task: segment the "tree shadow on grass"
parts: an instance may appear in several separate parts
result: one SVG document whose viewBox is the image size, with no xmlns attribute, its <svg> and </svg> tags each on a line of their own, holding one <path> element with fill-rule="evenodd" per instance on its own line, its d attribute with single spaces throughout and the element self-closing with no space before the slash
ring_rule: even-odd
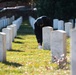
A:
<svg viewBox="0 0 76 75">
<path fill-rule="evenodd" d="M 67 53 L 70 53 L 70 51 L 67 51 Z"/>
<path fill-rule="evenodd" d="M 23 44 L 23 42 L 18 41 L 14 41 L 14 43 Z"/>
<path fill-rule="evenodd" d="M 23 66 L 24 65 L 14 62 L 4 61 L 6 62 L 1 62 L 4 63 L 6 65 L 17 67 Z"/>
<path fill-rule="evenodd" d="M 21 50 L 17 50 L 11 49 L 7 51 L 16 52 L 25 52 Z"/>
<path fill-rule="evenodd" d="M 17 37 L 14 38 L 20 39 L 24 39 L 22 38 L 17 36 Z"/>
</svg>

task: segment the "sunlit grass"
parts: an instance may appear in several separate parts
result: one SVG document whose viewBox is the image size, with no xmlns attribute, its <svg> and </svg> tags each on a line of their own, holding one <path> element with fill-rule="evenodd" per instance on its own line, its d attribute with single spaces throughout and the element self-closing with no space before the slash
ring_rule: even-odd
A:
<svg viewBox="0 0 76 75">
<path fill-rule="evenodd" d="M 65 69 L 59 69 L 57 64 L 56 63 L 52 63 L 51 60 L 51 51 L 49 50 L 41 50 L 37 49 L 37 43 L 33 30 L 29 24 L 28 26 L 28 21 L 24 22 L 18 31 L 17 37 L 14 39 L 14 42 L 12 42 L 12 49 L 9 51 L 7 51 L 7 61 L 2 63 L 1 61 L 0 64 L 0 75 L 70 75 L 70 63 L 69 65 L 70 59 L 70 55 L 69 51 L 70 53 L 69 41 L 70 39 L 67 40 L 67 53 L 68 63 Z"/>
</svg>

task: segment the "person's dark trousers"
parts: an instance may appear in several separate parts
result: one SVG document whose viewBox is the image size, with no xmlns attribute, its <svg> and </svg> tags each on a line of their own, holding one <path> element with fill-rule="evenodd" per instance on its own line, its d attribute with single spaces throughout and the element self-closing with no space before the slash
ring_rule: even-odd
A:
<svg viewBox="0 0 76 75">
<path fill-rule="evenodd" d="M 41 27 L 37 25 L 35 25 L 35 30 L 34 30 L 37 40 L 37 42 L 41 44 L 42 46 L 42 27 Z"/>
</svg>

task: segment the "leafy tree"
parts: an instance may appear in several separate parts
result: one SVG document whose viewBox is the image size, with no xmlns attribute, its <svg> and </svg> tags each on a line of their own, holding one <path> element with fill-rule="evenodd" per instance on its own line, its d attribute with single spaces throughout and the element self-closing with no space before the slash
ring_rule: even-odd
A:
<svg viewBox="0 0 76 75">
<path fill-rule="evenodd" d="M 38 16 L 44 15 L 49 16 L 53 19 L 54 18 L 62 19 L 67 20 L 71 18 L 75 18 L 76 16 L 76 9 L 75 11 L 76 7 L 76 0 L 37 0 L 36 3 L 37 7 L 36 5 L 37 8 Z"/>
<path fill-rule="evenodd" d="M 12 1 L 19 2 L 17 1 L 26 2 L 31 2 L 31 0 L 0 0 L 0 2 Z"/>
</svg>

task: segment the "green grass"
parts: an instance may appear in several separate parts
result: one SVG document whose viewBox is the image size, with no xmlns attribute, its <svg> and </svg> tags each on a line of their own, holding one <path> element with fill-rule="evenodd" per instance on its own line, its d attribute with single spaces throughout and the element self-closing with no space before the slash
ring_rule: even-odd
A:
<svg viewBox="0 0 76 75">
<path fill-rule="evenodd" d="M 12 42 L 12 49 L 9 51 L 7 51 L 7 61 L 5 62 L 0 62 L 0 75 L 70 75 L 70 51 L 69 40 L 71 39 L 67 39 L 67 44 L 68 42 L 67 47 L 67 56 L 68 62 L 67 66 L 63 69 L 59 69 L 57 64 L 56 63 L 52 63 L 51 60 L 51 51 L 49 50 L 41 50 L 37 49 L 37 43 L 33 30 L 29 24 L 28 21 L 25 21 L 21 26 L 19 30 L 18 31 L 17 37 L 14 39 L 14 42 Z"/>
</svg>

